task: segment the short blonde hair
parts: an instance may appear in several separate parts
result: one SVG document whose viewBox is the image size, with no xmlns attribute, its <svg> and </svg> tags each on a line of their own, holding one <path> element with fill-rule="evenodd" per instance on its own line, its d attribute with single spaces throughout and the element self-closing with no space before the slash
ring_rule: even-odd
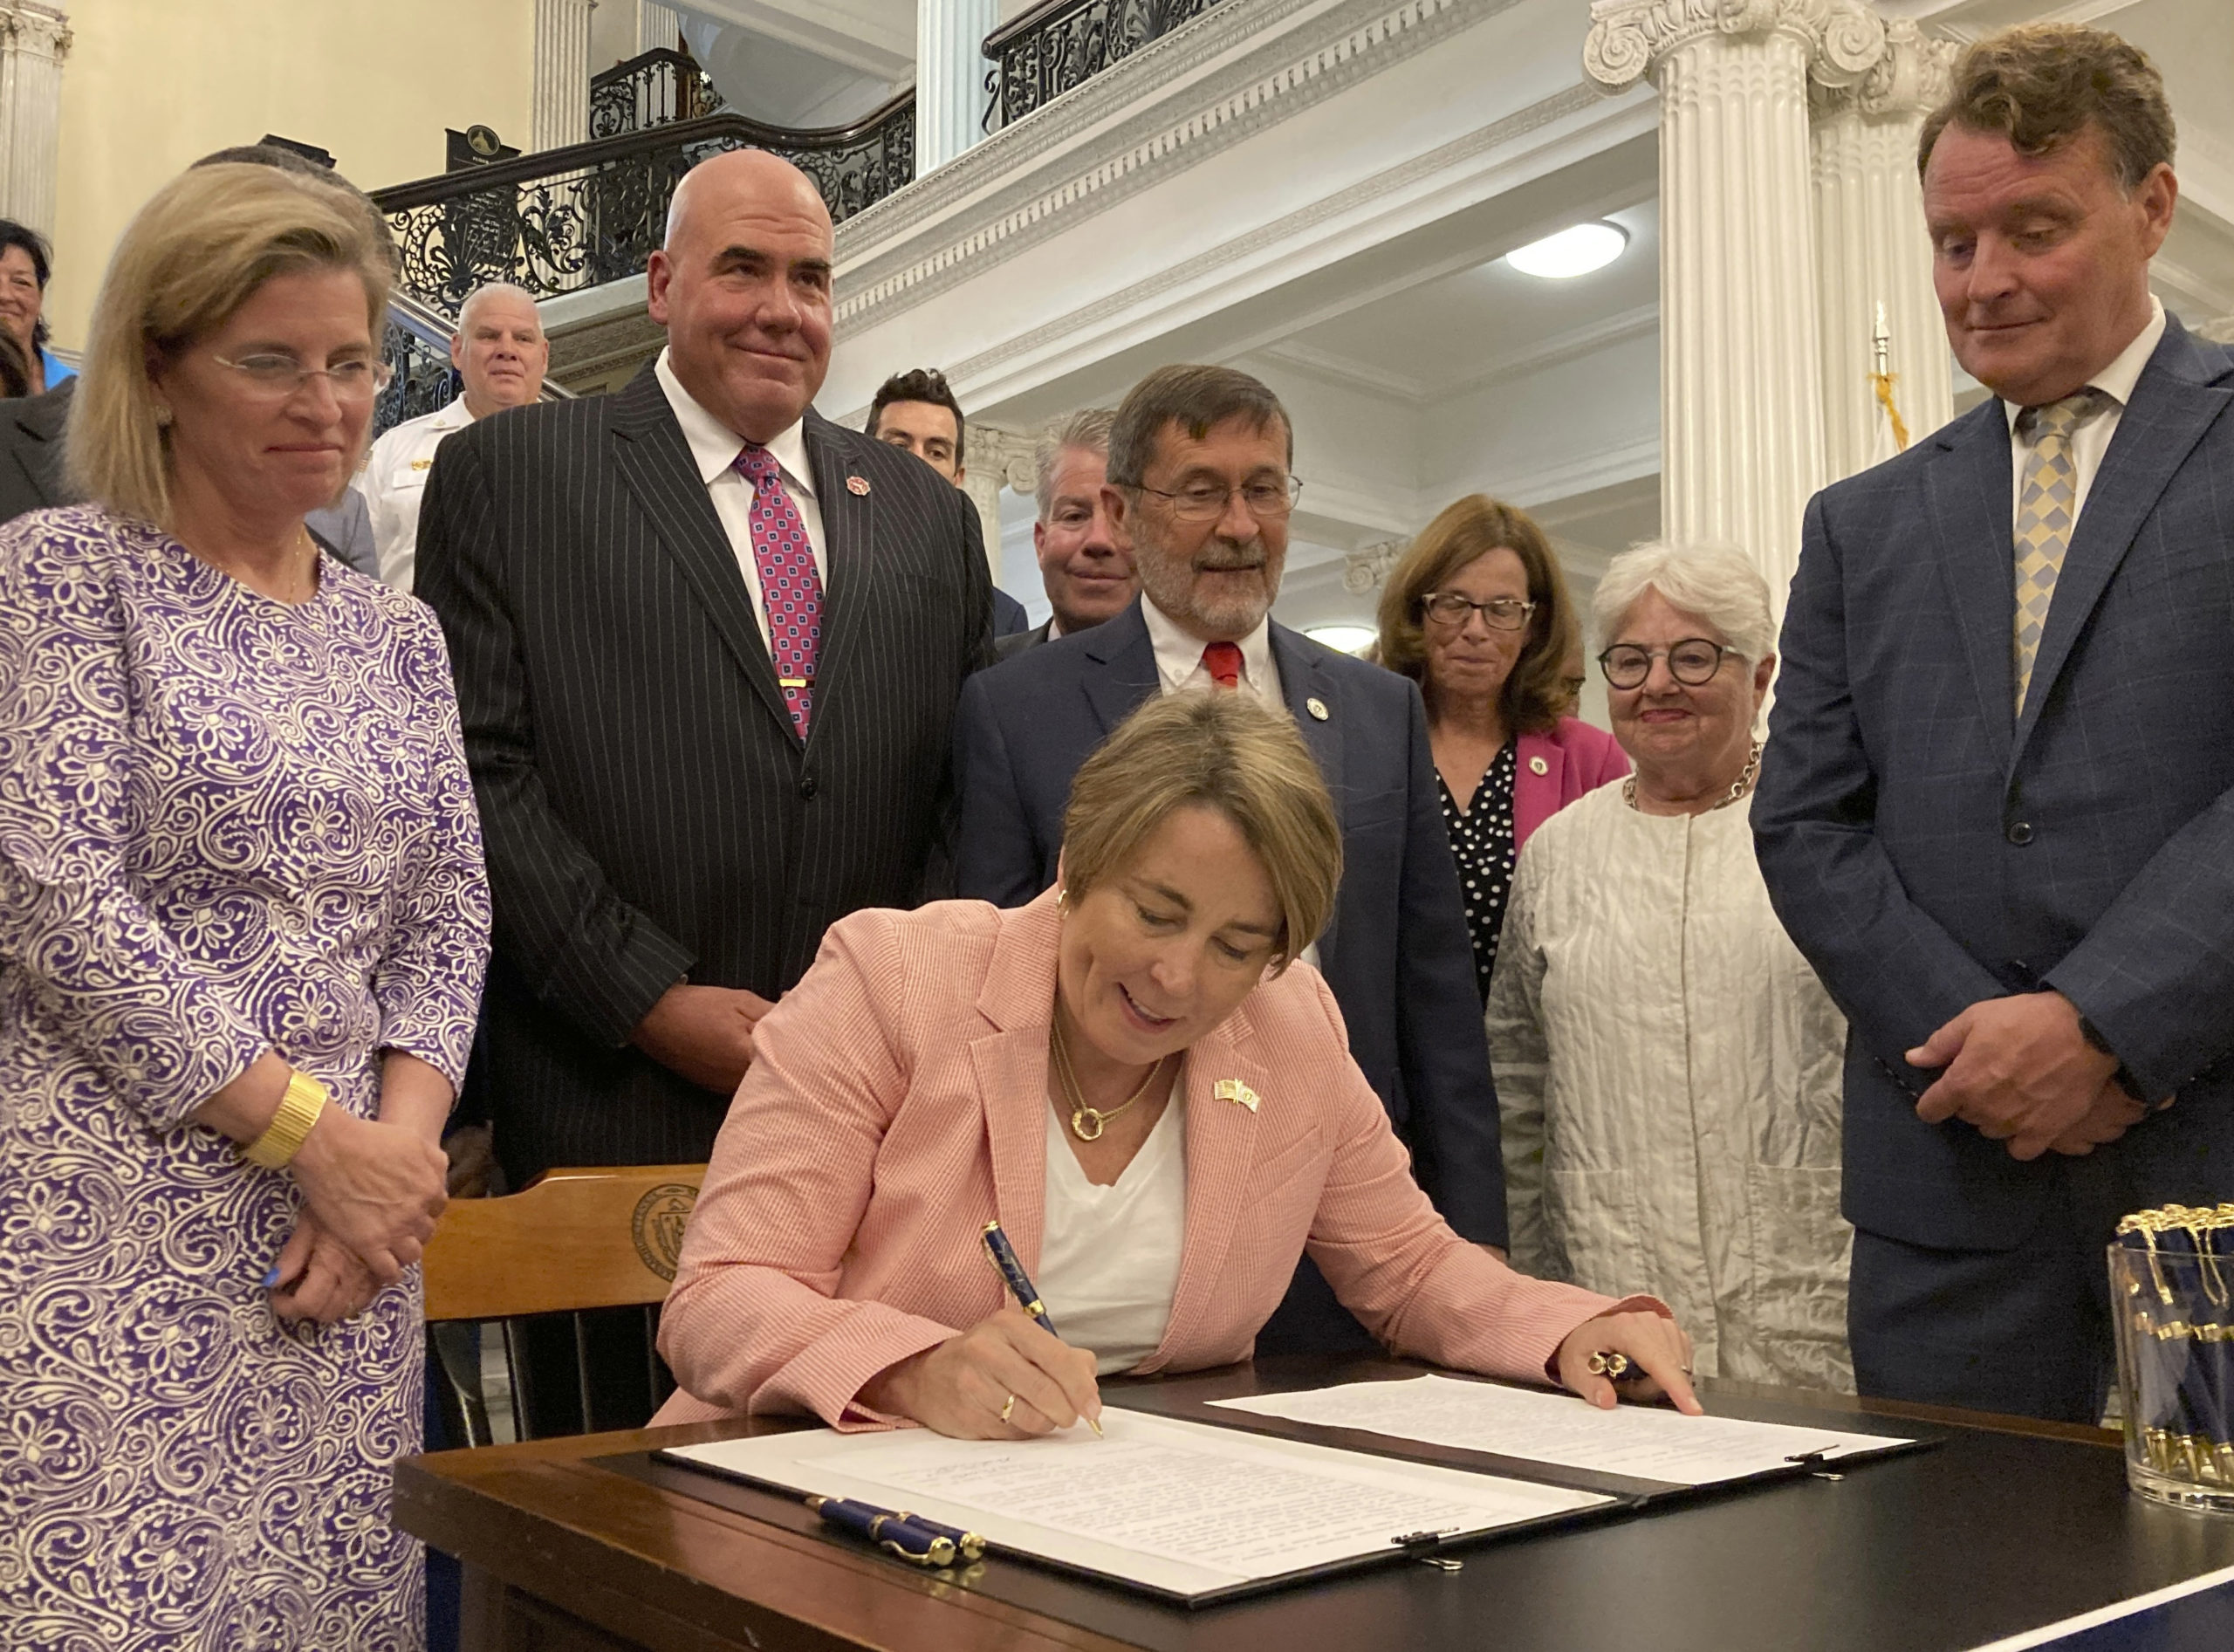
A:
<svg viewBox="0 0 2234 1652">
<path fill-rule="evenodd" d="M 1082 765 L 1073 782 L 1065 822 L 1064 881 L 1069 893 L 1081 898 L 1104 880 L 1121 874 L 1149 836 L 1176 810 L 1192 805 L 1214 809 L 1234 824 L 1266 871 L 1283 916 L 1272 967 L 1279 972 L 1318 937 L 1331 915 L 1342 870 L 1342 839 L 1334 806 L 1314 761 L 1289 718 L 1241 691 L 1189 691 L 1156 697 L 1129 716 Z"/>
<path fill-rule="evenodd" d="M 120 514 L 168 526 L 171 503 L 168 433 L 157 421 L 158 405 L 149 367 L 220 328 L 264 282 L 284 274 L 336 269 L 358 275 L 366 289 L 368 328 L 378 349 L 394 272 L 390 238 L 363 198 L 333 182 L 262 164 L 225 163 L 192 168 L 158 191 L 134 216 L 117 244 L 94 307 L 66 436 L 66 463 L 79 491 Z"/>
<path fill-rule="evenodd" d="M 1388 578 L 1378 609 L 1379 663 L 1419 682 L 1429 713 L 1436 713 L 1436 691 L 1429 676 L 1422 601 L 1449 579 L 1493 549 L 1510 549 L 1523 564 L 1532 610 L 1525 639 L 1500 695 L 1501 714 L 1519 732 L 1550 733 L 1570 706 L 1563 668 L 1569 652 L 1579 650 L 1579 626 L 1560 566 L 1542 529 L 1525 511 L 1477 493 L 1447 506 L 1416 538 Z"/>
</svg>

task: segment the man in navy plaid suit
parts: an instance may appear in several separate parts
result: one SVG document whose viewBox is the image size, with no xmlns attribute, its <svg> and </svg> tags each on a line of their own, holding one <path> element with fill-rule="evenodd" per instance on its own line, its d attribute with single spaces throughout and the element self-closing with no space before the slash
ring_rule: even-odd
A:
<svg viewBox="0 0 2234 1652">
<path fill-rule="evenodd" d="M 2122 1213 L 2149 1204 L 2234 1199 L 2234 357 L 2192 338 L 2149 294 L 2147 268 L 2174 215 L 2173 125 L 2155 70 L 2117 38 L 2090 29 L 2034 25 L 1978 42 L 1958 64 L 1951 99 L 1925 124 L 1921 154 L 1936 284 L 1955 354 L 1996 396 L 1888 463 L 1825 490 L 1812 502 L 1783 636 L 1783 674 L 1753 813 L 1760 862 L 1779 915 L 1849 1017 L 1844 1204 L 1856 1228 L 1849 1328 L 1863 1393 L 2090 1422 L 2101 1416 L 2111 1363 L 2104 1248 Z"/>
</svg>

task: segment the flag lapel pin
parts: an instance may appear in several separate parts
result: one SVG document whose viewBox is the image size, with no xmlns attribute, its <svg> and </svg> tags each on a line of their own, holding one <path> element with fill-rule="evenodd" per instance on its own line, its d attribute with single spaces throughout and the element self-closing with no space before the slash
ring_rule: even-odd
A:
<svg viewBox="0 0 2234 1652">
<path fill-rule="evenodd" d="M 1212 1093 L 1215 1099 L 1237 1103 L 1254 1114 L 1258 1109 L 1259 1099 L 1257 1093 L 1244 1083 L 1236 1079 L 1221 1079 L 1213 1083 Z"/>
</svg>

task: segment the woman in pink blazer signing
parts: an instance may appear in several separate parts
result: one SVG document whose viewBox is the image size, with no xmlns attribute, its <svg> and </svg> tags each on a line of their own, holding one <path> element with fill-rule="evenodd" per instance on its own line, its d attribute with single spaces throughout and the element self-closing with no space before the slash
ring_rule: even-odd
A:
<svg viewBox="0 0 2234 1652">
<path fill-rule="evenodd" d="M 1073 787 L 1059 888 L 1014 912 L 970 901 L 857 913 L 831 927 L 817 964 L 755 1030 L 755 1058 L 719 1136 L 662 1319 L 660 1345 L 683 1388 L 659 1415 L 662 1423 L 738 1412 L 809 1412 L 843 1429 L 920 1423 L 950 1436 L 1017 1438 L 1097 1415 L 1096 1374 L 1197 1368 L 1244 1359 L 1307 1248 L 1346 1305 L 1395 1348 L 1462 1369 L 1566 1386 L 1611 1406 L 1606 1354 L 1621 1353 L 1640 1373 L 1621 1391 L 1692 1409 L 1689 1340 L 1652 1298 L 1614 1299 L 1523 1277 L 1449 1230 L 1418 1189 L 1382 1107 L 1347 1055 L 1340 1011 L 1317 971 L 1295 961 L 1332 909 L 1341 843 L 1331 802 L 1305 748 L 1285 717 L 1243 694 L 1188 693 L 1150 701 L 1080 770 Z M 1019 1313 L 980 1247 L 985 1223 L 1001 1221 L 1064 1340 Z"/>
<path fill-rule="evenodd" d="M 1476 494 L 1449 505 L 1416 538 L 1387 581 L 1379 609 L 1379 660 L 1421 684 L 1443 805 L 1472 939 L 1478 987 L 1486 998 L 1517 855 L 1537 826 L 1583 794 L 1629 772 L 1628 760 L 1611 735 L 1570 715 L 1582 670 L 1579 623 L 1559 565 L 1541 529 L 1525 512 Z"/>
</svg>

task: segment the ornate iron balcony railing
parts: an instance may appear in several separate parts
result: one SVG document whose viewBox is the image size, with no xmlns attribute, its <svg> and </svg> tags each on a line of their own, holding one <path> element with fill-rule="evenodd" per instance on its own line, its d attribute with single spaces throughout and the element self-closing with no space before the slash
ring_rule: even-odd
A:
<svg viewBox="0 0 2234 1652">
<path fill-rule="evenodd" d="M 986 37 L 983 54 L 994 63 L 984 81 L 990 99 L 984 121 L 988 130 L 1011 123 L 1082 83 L 1127 55 L 1211 9 L 1221 0 L 1045 0 Z"/>
<path fill-rule="evenodd" d="M 658 126 L 701 119 L 724 111 L 726 102 L 704 70 L 688 54 L 668 48 L 655 48 L 591 78 L 589 134 L 593 140 L 608 138 Z"/>
<path fill-rule="evenodd" d="M 662 237 L 668 202 L 683 173 L 709 154 L 743 147 L 767 148 L 795 162 L 814 180 L 834 220 L 842 220 L 914 180 L 915 106 L 912 88 L 849 127 L 816 130 L 779 129 L 729 112 L 657 126 L 375 191 L 372 198 L 387 216 L 402 252 L 401 287 L 437 310 L 453 313 L 474 289 L 492 281 L 510 281 L 542 298 L 638 274 Z"/>
</svg>

